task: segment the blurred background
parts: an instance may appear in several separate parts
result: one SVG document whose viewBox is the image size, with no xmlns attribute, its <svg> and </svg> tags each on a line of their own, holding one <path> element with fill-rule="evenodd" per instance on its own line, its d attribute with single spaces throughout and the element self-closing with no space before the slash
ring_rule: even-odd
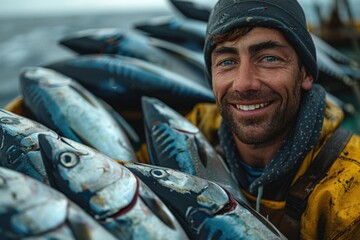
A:
<svg viewBox="0 0 360 240">
<path fill-rule="evenodd" d="M 0 107 L 2 108 L 19 94 L 18 75 L 23 67 L 40 65 L 52 62 L 74 54 L 74 53 L 58 44 L 59 39 L 77 31 L 93 28 L 119 28 L 128 29 L 132 28 L 132 24 L 159 16 L 181 14 L 166 0 L 138 0 L 134 1 L 116 0 L 64 0 L 60 1 L 52 0 L 1 0 L 0 21 Z M 338 0 L 299 0 L 300 4 L 304 7 L 308 20 L 314 26 L 330 17 L 333 4 Z M 360 7 L 356 0 L 351 0 L 350 5 L 355 18 L 360 19 Z M 216 1 L 213 0 L 194 0 L 194 2 L 212 7 Z M 350 49 L 350 54 L 355 52 Z"/>
</svg>

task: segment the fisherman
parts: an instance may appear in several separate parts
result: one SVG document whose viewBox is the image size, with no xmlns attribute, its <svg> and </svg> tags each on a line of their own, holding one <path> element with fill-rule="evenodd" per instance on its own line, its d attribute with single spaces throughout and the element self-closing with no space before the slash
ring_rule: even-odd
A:
<svg viewBox="0 0 360 240">
<path fill-rule="evenodd" d="M 217 104 L 199 104 L 187 116 L 190 121 L 197 125 L 222 154 L 241 189 L 253 207 L 266 217 L 285 235 L 290 239 L 360 239 L 360 137 L 349 132 L 340 126 L 344 114 L 336 105 L 326 99 L 325 90 L 316 83 L 318 72 L 315 47 L 307 28 L 305 16 L 302 8 L 296 0 L 220 0 L 215 6 L 208 21 L 204 51 L 204 55 L 207 71 Z"/>
</svg>

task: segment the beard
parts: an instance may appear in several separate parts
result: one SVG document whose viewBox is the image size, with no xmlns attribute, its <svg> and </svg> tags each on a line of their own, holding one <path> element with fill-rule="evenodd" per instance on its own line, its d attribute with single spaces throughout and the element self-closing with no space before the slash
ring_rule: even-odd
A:
<svg viewBox="0 0 360 240">
<path fill-rule="evenodd" d="M 299 75 L 296 79 L 297 82 L 292 90 L 288 92 L 289 99 L 282 99 L 281 95 L 274 91 L 263 93 L 260 91 L 256 91 L 252 90 L 244 93 L 234 92 L 229 92 L 225 94 L 218 106 L 220 113 L 232 132 L 243 144 L 254 145 L 264 144 L 268 142 L 279 138 L 290 131 L 295 123 L 301 99 L 301 89 Z M 271 99 L 280 100 L 280 104 L 271 112 L 261 116 L 251 117 L 239 117 L 234 110 L 234 105 L 229 103 L 236 101 L 253 100 L 259 100 L 261 99 Z"/>
</svg>

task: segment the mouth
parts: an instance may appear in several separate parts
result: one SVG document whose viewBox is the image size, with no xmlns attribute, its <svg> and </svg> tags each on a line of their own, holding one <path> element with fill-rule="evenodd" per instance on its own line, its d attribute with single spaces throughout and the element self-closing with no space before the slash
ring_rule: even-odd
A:
<svg viewBox="0 0 360 240">
<path fill-rule="evenodd" d="M 235 104 L 236 108 L 243 111 L 251 111 L 267 107 L 270 103 L 271 102 L 261 102 L 263 103 L 251 104 Z"/>
</svg>

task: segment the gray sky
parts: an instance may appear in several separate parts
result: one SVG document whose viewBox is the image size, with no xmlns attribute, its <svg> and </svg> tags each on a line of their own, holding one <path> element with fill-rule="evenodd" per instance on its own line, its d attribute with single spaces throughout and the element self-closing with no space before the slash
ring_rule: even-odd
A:
<svg viewBox="0 0 360 240">
<path fill-rule="evenodd" d="M 43 16 L 56 15 L 73 14 L 77 14 L 93 12 L 121 11 L 142 10 L 154 10 L 152 9 L 160 10 L 169 9 L 170 3 L 166 0 L 90 0 L 1 0 L 0 17 L 9 16 L 17 16 L 17 17 L 34 15 Z M 204 4 L 214 4 L 216 0 L 197 0 L 197 2 Z"/>
<path fill-rule="evenodd" d="M 0 17 L 6 17 L 10 16 L 14 17 L 45 16 L 45 17 L 58 15 L 62 16 L 67 15 L 74 15 L 94 13 L 120 12 L 124 11 L 161 10 L 170 10 L 171 5 L 168 0 L 90 0 L 1 0 Z M 315 17 L 313 6 L 316 3 L 321 5 L 321 11 L 327 15 L 331 6 L 334 1 L 332 0 L 298 0 L 303 7 L 305 7 L 305 13 L 307 16 L 308 20 L 313 21 Z M 359 0 L 349 0 L 353 14 L 356 18 L 360 19 L 360 7 Z M 201 4 L 205 4 L 211 6 L 213 6 L 216 0 L 188 0 Z"/>
</svg>

